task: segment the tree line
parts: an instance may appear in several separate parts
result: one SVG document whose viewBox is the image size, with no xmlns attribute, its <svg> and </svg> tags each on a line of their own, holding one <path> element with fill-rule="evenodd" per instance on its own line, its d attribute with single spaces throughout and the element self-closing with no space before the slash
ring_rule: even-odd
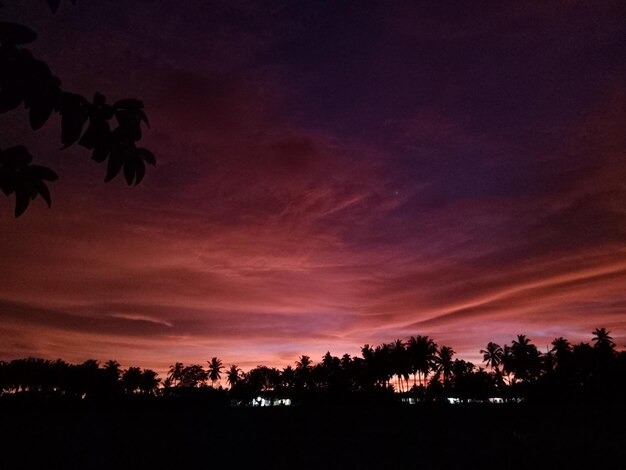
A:
<svg viewBox="0 0 626 470">
<path fill-rule="evenodd" d="M 510 344 L 500 345 L 490 341 L 481 351 L 484 367 L 455 357 L 455 351 L 449 346 L 437 345 L 431 337 L 420 335 L 375 346 L 363 345 L 360 356 L 332 356 L 329 351 L 315 364 L 308 355 L 301 355 L 293 366 L 289 365 L 282 369 L 260 365 L 244 373 L 235 363 L 226 368 L 217 356 L 203 364 L 173 363 L 163 381 L 154 370 L 132 367 L 123 370 L 118 362 L 111 360 L 101 365 L 93 359 L 74 366 L 61 360 L 52 361 L 32 358 L 0 362 L 0 395 L 29 394 L 83 398 L 97 398 L 131 396 L 169 397 L 218 394 L 222 399 L 244 404 L 259 395 L 267 399 L 288 398 L 296 402 L 323 397 L 341 397 L 348 399 L 369 394 L 384 398 L 411 397 L 419 401 L 436 401 L 451 397 L 464 401 L 499 397 L 503 399 L 574 399 L 617 398 L 623 389 L 626 375 L 626 351 L 617 351 L 613 339 L 605 328 L 596 328 L 591 343 L 572 344 L 563 337 L 555 338 L 544 353 L 524 335 L 519 335 Z"/>
</svg>

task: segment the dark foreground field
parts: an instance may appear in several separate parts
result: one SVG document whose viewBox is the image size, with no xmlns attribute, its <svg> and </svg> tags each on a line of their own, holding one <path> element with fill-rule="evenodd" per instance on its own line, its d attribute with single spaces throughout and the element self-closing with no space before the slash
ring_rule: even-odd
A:
<svg viewBox="0 0 626 470">
<path fill-rule="evenodd" d="M 552 468 L 626 468 L 626 439 L 623 408 L 612 406 L 481 405 L 368 407 L 352 408 L 209 408 L 205 406 L 150 402 L 99 405 L 84 403 L 31 404 L 0 402 L 1 430 L 0 468 L 6 469 L 35 468 L 40 469 L 201 468 L 300 468 L 383 469 Z"/>
</svg>

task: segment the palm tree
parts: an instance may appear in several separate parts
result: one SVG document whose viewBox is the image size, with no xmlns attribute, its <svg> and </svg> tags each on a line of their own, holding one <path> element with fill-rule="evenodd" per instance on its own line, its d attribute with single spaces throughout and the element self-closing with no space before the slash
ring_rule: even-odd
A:
<svg viewBox="0 0 626 470">
<path fill-rule="evenodd" d="M 568 340 L 562 337 L 554 339 L 551 343 L 552 347 L 549 352 L 553 353 L 556 359 L 556 367 L 561 368 L 565 367 L 572 353 L 572 347 Z"/>
<path fill-rule="evenodd" d="M 539 375 L 541 368 L 541 356 L 535 345 L 531 344 L 529 339 L 524 335 L 518 335 L 516 340 L 512 341 L 510 349 L 511 358 L 510 359 L 510 369 L 514 374 L 516 380 L 527 381 L 533 380 Z"/>
<path fill-rule="evenodd" d="M 608 331 L 604 328 L 596 328 L 592 333 L 594 336 L 592 340 L 595 341 L 594 348 L 606 350 L 612 350 L 616 347 L 612 337 L 610 336 Z"/>
<path fill-rule="evenodd" d="M 169 372 L 168 376 L 166 380 L 168 384 L 175 386 L 180 383 L 182 377 L 182 373 L 184 369 L 184 364 L 176 361 L 175 365 L 170 366 Z"/>
<path fill-rule="evenodd" d="M 486 365 L 492 369 L 497 371 L 499 367 L 502 362 L 504 352 L 501 346 L 493 342 L 489 342 L 484 350 L 479 351 L 483 354 L 483 361 Z"/>
<path fill-rule="evenodd" d="M 131 367 L 125 371 L 122 376 L 122 383 L 127 394 L 131 394 L 136 392 L 140 387 L 142 379 L 142 370 L 138 367 Z"/>
<path fill-rule="evenodd" d="M 427 336 L 418 335 L 409 339 L 407 346 L 411 370 L 414 376 L 414 386 L 416 377 L 419 374 L 420 384 L 423 386 L 427 378 L 434 365 L 434 359 L 437 352 L 437 345 L 432 339 Z"/>
<path fill-rule="evenodd" d="M 103 368 L 107 373 L 107 375 L 116 381 L 119 380 L 121 373 L 120 365 L 117 361 L 113 360 L 108 360 L 103 367 Z"/>
<path fill-rule="evenodd" d="M 435 357 L 436 371 L 437 375 L 441 375 L 443 378 L 444 385 L 450 381 L 453 364 L 453 356 L 456 352 L 450 347 L 442 346 Z"/>
<path fill-rule="evenodd" d="M 206 370 L 204 370 L 203 366 L 199 364 L 193 364 L 183 368 L 180 373 L 180 380 L 177 386 L 179 387 L 190 388 L 201 387 L 205 386 L 206 381 L 208 377 L 208 374 Z"/>
<path fill-rule="evenodd" d="M 211 361 L 207 361 L 209 365 L 208 370 L 208 377 L 211 381 L 214 388 L 216 382 L 218 382 L 221 378 L 221 370 L 224 368 L 221 361 L 216 357 L 212 357 Z"/>
<path fill-rule="evenodd" d="M 569 342 L 566 338 L 560 337 L 554 339 L 551 344 L 553 346 L 551 351 L 555 353 L 557 357 L 561 356 L 570 352 L 571 352 L 571 346 Z"/>
<path fill-rule="evenodd" d="M 290 390 L 294 388 L 296 383 L 296 373 L 294 369 L 289 365 L 283 369 L 280 376 L 280 380 L 281 386 L 286 389 Z"/>
<path fill-rule="evenodd" d="M 303 370 L 307 370 L 311 368 L 312 366 L 312 362 L 309 356 L 303 355 L 302 355 L 296 363 L 296 369 Z"/>
<path fill-rule="evenodd" d="M 150 369 L 144 369 L 142 373 L 138 389 L 145 395 L 152 395 L 157 392 L 160 381 L 156 372 Z"/>
<path fill-rule="evenodd" d="M 241 374 L 240 376 L 241 370 L 237 367 L 239 366 L 232 364 L 234 365 L 231 365 L 227 372 L 227 382 L 231 389 L 239 383 L 241 379 Z"/>
<path fill-rule="evenodd" d="M 408 389 L 408 381 L 410 370 L 410 366 L 407 351 L 403 342 L 399 338 L 392 343 L 391 356 L 392 370 L 398 378 L 400 392 L 403 391 L 402 379 L 404 378 Z"/>
<path fill-rule="evenodd" d="M 295 374 L 296 380 L 297 385 L 304 388 L 310 388 L 310 378 L 312 367 L 312 362 L 309 356 L 303 355 L 296 362 Z"/>
<path fill-rule="evenodd" d="M 391 356 L 392 346 L 386 342 L 378 346 L 374 349 L 373 366 L 374 364 L 374 375 L 377 381 L 385 388 L 387 388 L 390 379 L 394 373 L 392 366 Z"/>
</svg>

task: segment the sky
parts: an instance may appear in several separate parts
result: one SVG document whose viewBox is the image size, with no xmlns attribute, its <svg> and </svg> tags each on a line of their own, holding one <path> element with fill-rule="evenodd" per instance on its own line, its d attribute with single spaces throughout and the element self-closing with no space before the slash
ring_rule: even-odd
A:
<svg viewBox="0 0 626 470">
<path fill-rule="evenodd" d="M 53 16 L 43 1 L 19 0 L 0 9 L 4 19 L 28 24 L 40 37 L 28 47 L 62 79 L 64 89 L 90 96 L 98 90 L 112 101 L 127 97 L 142 98 L 150 121 L 141 144 L 156 153 L 157 165 L 139 186 L 128 188 L 120 177 L 104 185 L 105 168 L 79 147 L 60 150 L 60 119 L 52 118 L 41 131 L 31 132 L 23 109 L 0 115 L 0 147 L 26 144 L 38 163 L 52 167 L 61 177 L 52 186 L 53 209 L 37 199 L 20 219 L 13 219 L 13 199 L 0 199 L 0 360 L 31 356 L 79 362 L 92 358 L 163 370 L 175 362 L 202 363 L 214 356 L 245 369 L 261 364 L 284 367 L 304 353 L 319 361 L 325 352 L 359 354 L 361 346 L 426 334 L 478 364 L 487 341 L 507 343 L 524 333 L 544 352 L 555 336 L 588 342 L 595 327 L 607 327 L 621 350 L 626 346 L 626 6 L 621 1 L 450 2 L 134 0 L 65 1 Z"/>
</svg>

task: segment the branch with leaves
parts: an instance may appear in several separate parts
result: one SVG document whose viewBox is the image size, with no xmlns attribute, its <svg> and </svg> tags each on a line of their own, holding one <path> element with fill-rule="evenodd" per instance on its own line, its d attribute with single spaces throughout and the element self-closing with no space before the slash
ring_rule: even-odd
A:
<svg viewBox="0 0 626 470">
<path fill-rule="evenodd" d="M 105 182 L 111 181 L 122 171 L 128 185 L 137 185 L 144 179 L 147 164 L 155 166 L 157 161 L 151 151 L 137 146 L 142 136 L 141 122 L 149 126 L 143 102 L 137 99 L 124 99 L 108 104 L 104 95 L 96 93 L 91 101 L 80 95 L 62 90 L 60 80 L 54 76 L 46 63 L 35 58 L 30 51 L 21 46 L 35 41 L 37 34 L 25 25 L 0 21 L 0 113 L 11 112 L 23 104 L 29 115 L 29 123 L 33 130 L 40 129 L 54 113 L 61 115 L 61 142 L 64 149 L 76 144 L 91 151 L 92 159 L 99 163 L 107 162 Z M 33 158 L 24 146 L 16 146 L 0 151 L 0 190 L 7 196 L 16 194 L 15 217 L 22 215 L 32 200 L 40 195 L 50 207 L 51 203 L 50 192 L 45 182 L 57 181 L 58 177 L 55 172 L 48 168 L 31 164 Z M 61 0 L 46 0 L 52 11 L 56 13 Z"/>
</svg>

